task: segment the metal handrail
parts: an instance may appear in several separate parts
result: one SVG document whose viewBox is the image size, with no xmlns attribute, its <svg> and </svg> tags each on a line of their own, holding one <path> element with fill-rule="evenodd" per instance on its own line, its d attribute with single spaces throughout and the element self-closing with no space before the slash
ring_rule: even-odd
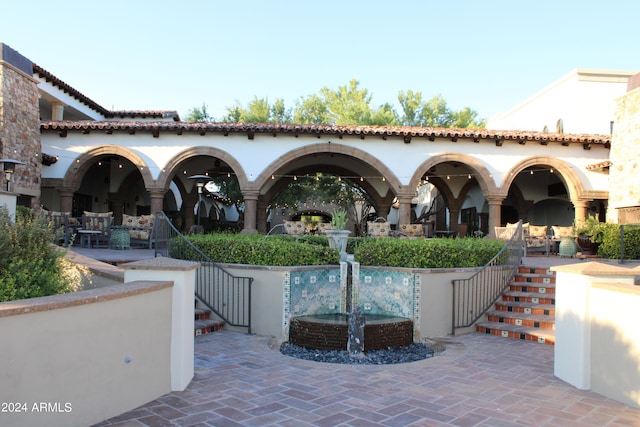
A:
<svg viewBox="0 0 640 427">
<path fill-rule="evenodd" d="M 467 279 L 458 279 L 452 280 L 453 292 L 453 302 L 451 335 L 455 335 L 456 329 L 469 327 L 482 317 L 497 300 L 513 278 L 524 254 L 524 245 L 522 229 L 522 222 L 520 220 L 511 237 L 495 257 L 471 277 Z"/>
<path fill-rule="evenodd" d="M 156 212 L 151 238 L 155 246 L 155 255 L 200 262 L 201 266 L 196 271 L 195 296 L 226 323 L 231 326 L 238 327 L 246 327 L 249 334 L 251 333 L 251 291 L 253 278 L 233 275 L 212 260 L 178 230 L 164 212 Z"/>
</svg>

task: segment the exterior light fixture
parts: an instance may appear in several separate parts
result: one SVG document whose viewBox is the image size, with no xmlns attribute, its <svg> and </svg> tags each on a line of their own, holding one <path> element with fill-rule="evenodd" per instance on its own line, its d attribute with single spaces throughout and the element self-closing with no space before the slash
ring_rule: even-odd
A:
<svg viewBox="0 0 640 427">
<path fill-rule="evenodd" d="M 197 222 L 198 230 L 200 230 L 200 208 L 201 208 L 203 188 L 206 182 L 210 181 L 210 177 L 206 175 L 194 175 L 189 177 L 189 179 L 195 180 L 197 188 L 198 196 Z"/>
<path fill-rule="evenodd" d="M 10 183 L 12 179 L 12 175 L 14 174 L 16 165 L 24 165 L 25 163 L 17 160 L 11 159 L 0 159 L 0 163 L 4 163 L 4 169 L 6 184 L 6 191 L 9 191 L 10 187 Z"/>
</svg>

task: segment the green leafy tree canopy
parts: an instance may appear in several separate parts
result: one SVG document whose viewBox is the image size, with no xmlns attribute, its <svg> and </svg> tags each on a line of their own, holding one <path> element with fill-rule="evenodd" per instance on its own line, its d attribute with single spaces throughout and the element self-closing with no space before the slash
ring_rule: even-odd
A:
<svg viewBox="0 0 640 427">
<path fill-rule="evenodd" d="M 357 79 L 352 79 L 346 84 L 334 89 L 322 87 L 317 94 L 312 94 L 298 99 L 293 109 L 287 108 L 283 100 L 279 99 L 272 103 L 266 98 L 255 97 L 245 107 L 239 102 L 228 108 L 223 122 L 262 123 L 330 124 L 341 125 L 370 125 L 391 126 L 402 125 L 409 126 L 477 128 L 484 127 L 486 122 L 478 117 L 478 113 L 468 106 L 459 111 L 451 109 L 441 95 L 437 94 L 428 100 L 424 100 L 422 93 L 409 90 L 398 93 L 399 113 L 389 102 L 376 107 L 372 105 L 372 94 L 365 88 L 361 88 Z M 187 117 L 187 121 L 207 121 L 206 105 L 199 109 L 193 109 Z"/>
</svg>

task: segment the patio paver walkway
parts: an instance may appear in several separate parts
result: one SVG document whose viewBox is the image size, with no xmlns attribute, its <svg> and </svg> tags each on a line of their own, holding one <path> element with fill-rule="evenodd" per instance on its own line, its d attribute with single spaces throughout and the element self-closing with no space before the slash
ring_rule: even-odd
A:
<svg viewBox="0 0 640 427">
<path fill-rule="evenodd" d="M 328 364 L 295 359 L 281 354 L 277 345 L 267 338 L 226 331 L 196 337 L 195 352 L 196 373 L 186 391 L 171 393 L 141 407 L 100 424 L 104 426 L 327 426 L 477 426 L 498 427 L 521 426 L 640 426 L 640 409 L 629 407 L 591 392 L 577 389 L 553 376 L 553 347 L 539 344 L 480 334 L 470 334 L 444 339 L 445 350 L 426 360 L 407 364 L 372 366 Z"/>
</svg>

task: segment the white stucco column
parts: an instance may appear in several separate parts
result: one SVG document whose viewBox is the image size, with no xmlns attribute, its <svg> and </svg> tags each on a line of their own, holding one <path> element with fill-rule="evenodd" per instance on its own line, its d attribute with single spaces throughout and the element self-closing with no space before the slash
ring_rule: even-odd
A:
<svg viewBox="0 0 640 427">
<path fill-rule="evenodd" d="M 59 121 L 63 120 L 64 110 L 64 104 L 61 102 L 57 101 L 53 101 L 51 102 L 52 112 L 52 121 Z"/>
<path fill-rule="evenodd" d="M 125 284 L 134 281 L 148 281 L 152 280 L 173 281 L 172 312 L 171 367 L 171 391 L 182 391 L 187 387 L 194 375 L 194 311 L 196 270 L 200 265 L 199 263 L 160 257 L 149 259 L 121 265 L 125 272 Z"/>
</svg>

